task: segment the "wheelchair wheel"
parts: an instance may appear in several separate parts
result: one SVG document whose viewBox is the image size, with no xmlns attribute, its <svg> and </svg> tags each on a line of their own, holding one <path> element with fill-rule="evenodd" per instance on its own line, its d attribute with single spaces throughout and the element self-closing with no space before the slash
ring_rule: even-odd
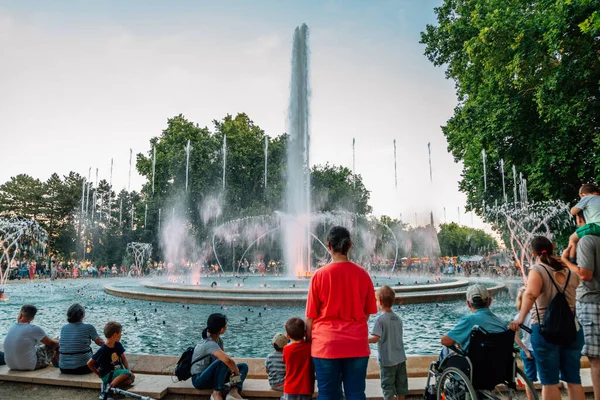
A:
<svg viewBox="0 0 600 400">
<path fill-rule="evenodd" d="M 477 400 L 477 394 L 470 380 L 462 370 L 454 367 L 447 367 L 441 374 L 437 382 L 437 400 Z"/>
<path fill-rule="evenodd" d="M 515 382 L 516 390 L 501 384 L 495 387 L 494 390 L 485 390 L 479 392 L 481 399 L 490 400 L 514 400 L 519 399 L 538 400 L 538 395 L 533 384 L 521 369 L 516 368 L 515 373 Z M 527 388 L 530 397 L 528 398 Z"/>
<path fill-rule="evenodd" d="M 531 380 L 527 376 L 521 369 L 517 367 L 516 370 L 516 376 L 515 378 L 517 390 L 521 390 L 528 389 L 529 395 L 530 400 L 539 400 L 538 394 Z"/>
</svg>

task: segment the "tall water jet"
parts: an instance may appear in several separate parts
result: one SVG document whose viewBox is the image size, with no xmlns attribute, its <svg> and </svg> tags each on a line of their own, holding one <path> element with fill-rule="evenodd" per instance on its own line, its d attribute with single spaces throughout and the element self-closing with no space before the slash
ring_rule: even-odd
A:
<svg viewBox="0 0 600 400">
<path fill-rule="evenodd" d="M 428 151 L 429 163 L 430 181 L 432 184 L 432 170 L 431 153 L 431 145 L 429 141 L 428 144 Z"/>
<path fill-rule="evenodd" d="M 190 141 L 188 138 L 187 144 L 185 148 L 186 154 L 186 176 L 185 185 L 186 193 L 188 190 L 189 168 L 189 161 L 190 157 L 191 145 Z"/>
<path fill-rule="evenodd" d="M 507 202 L 507 198 L 505 184 L 505 176 L 504 165 L 504 161 L 502 158 L 499 163 L 499 166 L 501 171 L 502 183 L 503 195 L 503 199 L 505 203 Z"/>
<path fill-rule="evenodd" d="M 485 191 L 487 191 L 487 180 L 486 161 L 487 157 L 485 149 L 482 149 L 482 158 L 483 172 L 484 190 Z"/>
<path fill-rule="evenodd" d="M 353 180 L 353 187 L 355 190 L 356 180 L 356 175 L 355 160 L 356 162 L 355 153 L 355 138 L 353 138 L 352 145 L 353 164 L 352 168 Z"/>
<path fill-rule="evenodd" d="M 396 139 L 393 140 L 394 156 L 394 164 L 395 182 L 395 187 L 397 190 L 397 158 L 396 143 Z"/>
<path fill-rule="evenodd" d="M 266 194 L 267 187 L 268 167 L 268 148 L 269 144 L 268 140 L 268 136 L 265 136 L 264 141 L 264 182 L 265 196 Z"/>
<path fill-rule="evenodd" d="M 223 137 L 222 154 L 223 158 L 222 169 L 223 167 L 222 176 L 222 183 L 223 191 L 225 191 L 226 179 L 226 166 L 227 150 L 226 139 L 226 135 L 225 133 Z"/>
<path fill-rule="evenodd" d="M 128 185 L 128 189 L 126 190 L 130 191 L 131 182 L 131 178 L 132 162 L 132 157 L 133 151 L 132 153 L 132 148 L 130 148 L 129 166 L 129 172 Z"/>
<path fill-rule="evenodd" d="M 518 201 L 517 194 L 517 179 L 516 168 L 514 164 L 512 166 L 513 181 L 514 203 L 516 207 Z"/>
<path fill-rule="evenodd" d="M 302 275 L 309 271 L 311 265 L 310 208 L 310 175 L 309 152 L 310 139 L 309 128 L 309 68 L 308 27 L 304 24 L 296 28 L 293 39 L 292 68 L 290 90 L 290 99 L 288 120 L 289 142 L 287 148 L 287 190 L 286 194 L 288 218 L 282 219 L 282 225 L 284 237 L 284 254 L 287 267 L 290 275 Z"/>
<path fill-rule="evenodd" d="M 153 150 L 152 169 L 152 194 L 154 194 L 154 190 L 155 186 L 154 184 L 155 182 L 155 177 L 156 159 L 156 148 L 157 147 L 153 146 Z"/>
</svg>

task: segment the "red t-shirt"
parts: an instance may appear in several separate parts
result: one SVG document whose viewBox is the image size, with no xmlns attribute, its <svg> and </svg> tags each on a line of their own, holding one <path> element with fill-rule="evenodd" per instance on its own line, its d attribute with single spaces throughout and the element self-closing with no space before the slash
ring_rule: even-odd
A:
<svg viewBox="0 0 600 400">
<path fill-rule="evenodd" d="M 292 343 L 284 347 L 282 359 L 286 366 L 286 373 L 284 385 L 284 393 L 296 395 L 312 395 L 314 391 L 314 369 L 311 357 L 311 344 L 303 341 L 302 342 Z"/>
<path fill-rule="evenodd" d="M 351 262 L 341 262 L 327 265 L 316 272 L 312 278 L 309 289 L 306 310 L 306 317 L 314 319 L 312 330 L 312 357 L 333 359 L 338 358 L 367 357 L 371 354 L 368 342 L 368 327 L 367 323 L 369 315 L 377 312 L 373 283 L 367 271 L 358 265 Z"/>
</svg>

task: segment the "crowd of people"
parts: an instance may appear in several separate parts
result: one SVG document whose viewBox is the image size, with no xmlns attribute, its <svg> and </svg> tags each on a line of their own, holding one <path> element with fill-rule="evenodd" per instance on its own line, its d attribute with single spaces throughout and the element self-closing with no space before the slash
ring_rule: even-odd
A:
<svg viewBox="0 0 600 400">
<path fill-rule="evenodd" d="M 366 377 L 371 343 L 377 344 L 381 386 L 385 399 L 403 399 L 408 389 L 402 318 L 391 309 L 395 302 L 395 290 L 384 285 L 375 292 L 372 280 L 367 270 L 349 260 L 348 255 L 352 245 L 349 230 L 335 226 L 328 233 L 327 244 L 332 260 L 313 274 L 308 293 L 305 319 L 291 318 L 285 323 L 285 333 L 276 333 L 272 340 L 273 352 L 266 357 L 265 365 L 271 387 L 282 392 L 282 398 L 304 400 L 312 397 L 316 379 L 319 399 L 347 399 L 365 399 Z M 553 256 L 554 246 L 548 238 L 536 237 L 531 244 L 531 250 L 538 262 L 530 268 L 527 286 L 520 290 L 517 302 L 518 313 L 510 323 L 499 318 L 491 310 L 492 299 L 486 287 L 478 284 L 469 287 L 465 296 L 471 313 L 462 317 L 455 327 L 441 338 L 440 366 L 456 347 L 468 353 L 472 328 L 479 327 L 489 333 L 515 331 L 514 339 L 521 348 L 527 375 L 533 381 L 541 381 L 543 399 L 553 400 L 561 398 L 559 378 L 567 383 L 569 399 L 584 399 L 580 373 L 581 354 L 589 357 L 596 399 L 600 393 L 600 236 L 582 235 L 577 244 L 577 264 L 570 257 L 569 247 L 560 258 Z M 62 328 L 60 338 L 50 339 L 40 327 L 32 325 L 36 310 L 34 306 L 23 306 L 16 322 L 5 338 L 5 361 L 12 370 L 32 370 L 54 363 L 66 374 L 96 373 L 103 381 L 103 394 L 111 387 L 131 384 L 136 376 L 129 370 L 124 348 L 120 343 L 122 328 L 116 321 L 108 322 L 104 328 L 105 339 L 100 338 L 93 326 L 84 323 L 85 310 L 75 303 L 67 312 L 68 323 Z M 194 348 L 190 373 L 195 388 L 213 390 L 211 400 L 241 400 L 249 366 L 234 361 L 226 352 L 222 336 L 227 331 L 227 317 L 222 314 L 211 314 L 201 334 L 202 338 Z M 369 332 L 368 318 L 380 310 L 373 329 Z M 90 350 L 91 341 L 101 347 L 95 354 Z M 577 221 L 584 227 L 584 215 L 578 214 Z M 558 341 L 552 329 L 561 329 Z M 556 303 L 561 301 L 563 306 L 559 314 Z M 532 328 L 529 336 L 521 327 Z"/>
</svg>

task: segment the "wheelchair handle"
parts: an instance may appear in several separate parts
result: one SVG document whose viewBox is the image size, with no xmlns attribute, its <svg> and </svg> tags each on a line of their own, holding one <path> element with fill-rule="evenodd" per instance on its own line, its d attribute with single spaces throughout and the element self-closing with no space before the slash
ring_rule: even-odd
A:
<svg viewBox="0 0 600 400">
<path fill-rule="evenodd" d="M 529 329 L 531 328 L 523 324 L 520 324 L 519 327 L 526 332 L 530 334 L 532 333 L 532 329 Z"/>
<path fill-rule="evenodd" d="M 450 346 L 447 347 L 451 350 L 460 355 L 464 356 L 468 355 L 463 350 L 459 348 L 454 344 Z"/>
</svg>

